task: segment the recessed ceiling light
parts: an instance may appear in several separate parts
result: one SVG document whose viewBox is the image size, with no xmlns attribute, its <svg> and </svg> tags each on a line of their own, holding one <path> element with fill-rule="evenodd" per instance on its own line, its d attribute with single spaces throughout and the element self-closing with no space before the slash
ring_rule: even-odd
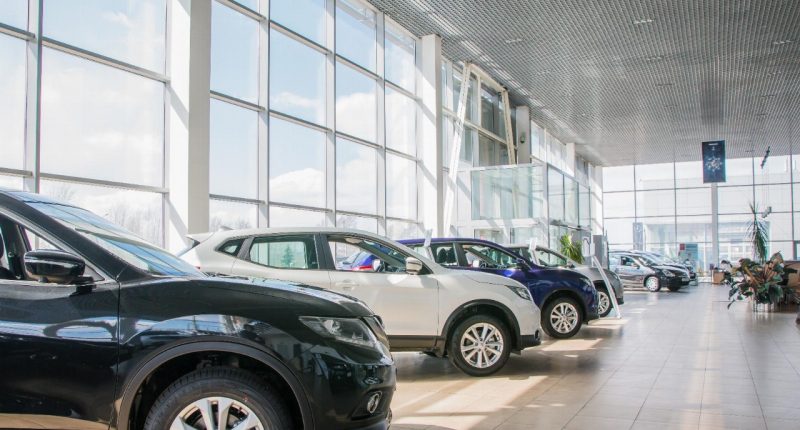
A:
<svg viewBox="0 0 800 430">
<path fill-rule="evenodd" d="M 505 40 L 505 43 L 508 44 L 513 44 L 522 42 L 524 40 L 521 38 L 512 38 L 514 39 L 509 39 Z"/>
<path fill-rule="evenodd" d="M 760 113 L 756 114 L 756 116 L 763 117 L 767 115 L 766 113 Z"/>
<path fill-rule="evenodd" d="M 635 25 L 639 25 L 652 23 L 654 20 L 650 18 L 643 18 L 645 19 L 634 20 L 633 23 Z"/>
<path fill-rule="evenodd" d="M 663 59 L 663 57 L 659 55 L 658 56 L 654 56 L 646 57 L 645 60 L 650 61 L 658 61 L 662 59 Z"/>
<path fill-rule="evenodd" d="M 781 73 L 780 71 L 775 71 L 767 73 L 767 76 L 773 76 L 777 75 Z"/>
<path fill-rule="evenodd" d="M 658 83 L 657 82 L 656 87 L 666 87 L 671 86 L 674 84 L 670 82 L 668 83 Z"/>
<path fill-rule="evenodd" d="M 785 39 L 783 40 L 774 41 L 773 44 L 774 45 L 782 45 L 786 44 L 793 43 L 793 40 L 789 39 Z"/>
</svg>

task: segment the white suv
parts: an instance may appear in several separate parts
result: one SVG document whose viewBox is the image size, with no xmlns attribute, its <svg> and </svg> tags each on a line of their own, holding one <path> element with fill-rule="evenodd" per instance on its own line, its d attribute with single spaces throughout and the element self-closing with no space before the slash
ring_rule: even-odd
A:
<svg viewBox="0 0 800 430">
<path fill-rule="evenodd" d="M 540 311 L 531 299 L 528 289 L 516 281 L 500 276 L 470 271 L 456 271 L 445 268 L 400 244 L 367 232 L 329 228 L 229 230 L 190 236 L 195 245 L 181 256 L 205 272 L 286 280 L 333 290 L 362 300 L 383 319 L 392 349 L 396 351 L 421 350 L 441 357 L 448 354 L 452 363 L 469 375 L 482 376 L 491 374 L 503 367 L 510 353 L 540 344 Z"/>
</svg>

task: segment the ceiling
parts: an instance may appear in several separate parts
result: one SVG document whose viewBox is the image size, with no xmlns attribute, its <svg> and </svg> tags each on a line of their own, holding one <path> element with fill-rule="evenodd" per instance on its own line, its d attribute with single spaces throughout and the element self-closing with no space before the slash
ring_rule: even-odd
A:
<svg viewBox="0 0 800 430">
<path fill-rule="evenodd" d="M 513 102 L 530 105 L 532 118 L 563 141 L 576 143 L 576 151 L 591 161 L 605 165 L 700 160 L 700 141 L 726 139 L 728 158 L 762 156 L 769 144 L 773 155 L 791 154 L 791 145 L 800 146 L 800 0 L 615 0 L 575 1 L 553 0 L 370 0 L 376 6 L 416 35 L 439 34 L 443 37 L 443 53 L 450 60 L 476 63 L 511 90 Z"/>
</svg>

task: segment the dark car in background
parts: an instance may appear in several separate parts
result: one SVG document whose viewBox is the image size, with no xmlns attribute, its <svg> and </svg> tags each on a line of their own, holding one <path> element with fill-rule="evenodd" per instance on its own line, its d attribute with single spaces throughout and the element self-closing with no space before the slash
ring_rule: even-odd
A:
<svg viewBox="0 0 800 430">
<path fill-rule="evenodd" d="M 677 291 L 691 283 L 688 271 L 677 266 L 661 264 L 658 260 L 640 253 L 625 251 L 611 251 L 609 254 L 610 268 L 625 282 L 644 287 L 649 291 L 654 292 L 660 291 L 662 287 L 666 287 L 671 291 Z"/>
<path fill-rule="evenodd" d="M 359 301 L 329 291 L 281 282 L 209 277 L 171 254 L 145 242 L 117 226 L 85 210 L 31 194 L 0 190 L 0 428 L 158 429 L 312 429 L 385 429 L 388 425 L 396 371 L 381 320 Z"/>
<path fill-rule="evenodd" d="M 493 242 L 478 239 L 460 238 L 438 238 L 430 240 L 430 255 L 437 263 L 453 269 L 482 271 L 511 278 L 527 286 L 535 302 L 542 312 L 542 328 L 553 338 L 568 338 L 574 336 L 583 324 L 598 317 L 598 294 L 591 281 L 585 276 L 573 271 L 557 268 L 546 268 L 532 263 L 504 247 Z M 426 255 L 423 239 L 399 240 L 419 253 Z"/>
<path fill-rule="evenodd" d="M 662 265 L 671 266 L 686 270 L 689 274 L 690 282 L 692 284 L 696 284 L 697 280 L 697 274 L 694 268 L 691 264 L 685 264 L 678 261 L 674 259 L 664 255 L 656 252 L 638 251 L 631 251 L 631 252 L 649 257 L 657 262 Z"/>
</svg>

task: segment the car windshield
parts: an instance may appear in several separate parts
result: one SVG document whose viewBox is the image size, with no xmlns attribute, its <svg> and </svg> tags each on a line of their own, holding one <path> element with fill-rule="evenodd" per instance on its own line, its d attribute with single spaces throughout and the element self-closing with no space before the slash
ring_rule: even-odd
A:
<svg viewBox="0 0 800 430">
<path fill-rule="evenodd" d="M 70 206 L 52 203 L 30 202 L 31 206 L 54 218 L 66 226 L 73 229 L 125 262 L 154 275 L 167 276 L 205 276 L 197 269 L 175 256 L 166 251 L 147 243 L 126 230 L 86 210 Z"/>
</svg>

